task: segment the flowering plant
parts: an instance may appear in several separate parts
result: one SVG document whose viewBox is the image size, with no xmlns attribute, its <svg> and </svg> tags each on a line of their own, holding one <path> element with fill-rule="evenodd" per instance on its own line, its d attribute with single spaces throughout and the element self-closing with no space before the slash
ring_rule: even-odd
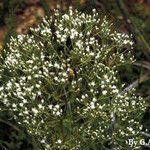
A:
<svg viewBox="0 0 150 150">
<path fill-rule="evenodd" d="M 70 8 L 68 13 L 62 15 L 56 10 L 53 17 L 45 17 L 40 25 L 36 28 L 31 30 L 31 35 L 18 35 L 16 39 L 12 37 L 8 45 L 9 51 L 4 51 L 5 56 L 2 57 L 0 72 L 1 74 L 0 83 L 1 81 L 0 92 L 1 111 L 9 110 L 18 124 L 26 128 L 29 133 L 38 141 L 37 145 L 39 149 L 52 150 L 62 149 L 63 150 L 98 150 L 113 147 L 117 150 L 130 148 L 125 141 L 131 137 L 138 139 L 141 137 L 140 132 L 143 128 L 140 124 L 139 118 L 145 110 L 146 106 L 144 100 L 140 97 L 135 96 L 134 90 L 128 91 L 123 91 L 124 85 L 120 84 L 117 70 L 123 65 L 134 61 L 130 51 L 134 47 L 129 35 L 112 30 L 112 26 L 105 17 L 101 21 L 98 14 L 94 9 L 91 15 L 79 12 Z M 140 147 L 138 144 L 135 149 Z"/>
</svg>

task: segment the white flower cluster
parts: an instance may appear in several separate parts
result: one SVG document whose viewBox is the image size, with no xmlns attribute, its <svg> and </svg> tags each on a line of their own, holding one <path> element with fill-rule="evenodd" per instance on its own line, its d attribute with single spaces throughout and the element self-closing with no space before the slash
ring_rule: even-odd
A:
<svg viewBox="0 0 150 150">
<path fill-rule="evenodd" d="M 1 111 L 9 110 L 16 121 L 27 129 L 29 133 L 38 139 L 39 149 L 51 150 L 62 149 L 72 150 L 91 149 L 94 147 L 100 147 L 113 139 L 114 144 L 118 147 L 127 144 L 123 142 L 130 136 L 138 137 L 141 127 L 139 121 L 134 119 L 138 114 L 140 109 L 141 115 L 145 108 L 145 103 L 143 99 L 134 95 L 132 91 L 128 92 L 122 93 L 122 87 L 117 78 L 117 67 L 122 65 L 128 62 L 132 63 L 134 59 L 131 56 L 130 49 L 133 45 L 133 43 L 128 35 L 111 30 L 109 23 L 105 16 L 102 21 L 98 18 L 98 14 L 94 9 L 91 15 L 85 14 L 69 8 L 69 13 L 62 15 L 56 10 L 54 16 L 49 18 L 44 18 L 42 23 L 36 28 L 31 30 L 34 35 L 20 35 L 16 38 L 12 38 L 8 46 L 9 51 L 4 51 L 6 57 L 2 57 L 0 72 L 1 74 L 0 80 L 1 84 L 0 89 L 0 101 Z"/>
<path fill-rule="evenodd" d="M 121 33 L 117 33 L 116 31 L 110 35 L 113 37 L 111 39 L 115 41 L 119 46 L 126 45 L 128 44 L 132 46 L 133 44 L 133 43 L 130 39 L 129 35 Z M 131 46 L 131 48 L 132 48 L 132 47 Z"/>
</svg>

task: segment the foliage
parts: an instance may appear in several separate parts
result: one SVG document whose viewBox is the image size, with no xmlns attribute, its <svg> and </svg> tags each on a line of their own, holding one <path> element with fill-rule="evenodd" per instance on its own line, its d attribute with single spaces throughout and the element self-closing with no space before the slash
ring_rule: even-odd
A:
<svg viewBox="0 0 150 150">
<path fill-rule="evenodd" d="M 143 137 L 139 134 L 142 128 L 140 121 L 142 115 L 146 108 L 146 104 L 142 97 L 135 97 L 134 90 L 128 91 L 123 91 L 124 85 L 119 82 L 119 76 L 118 71 L 121 66 L 134 62 L 134 58 L 131 55 L 130 49 L 133 49 L 133 43 L 130 39 L 129 35 L 115 31 L 105 17 L 101 21 L 98 14 L 94 9 L 91 16 L 77 11 L 70 8 L 68 14 L 62 14 L 55 10 L 54 17 L 44 18 L 42 23 L 36 28 L 31 30 L 32 35 L 18 35 L 16 39 L 12 37 L 8 45 L 9 51 L 4 50 L 4 54 L 1 58 L 1 84 L 0 91 L 1 111 L 9 110 L 15 120 L 22 126 L 26 128 L 29 134 L 33 136 L 39 149 L 51 150 L 62 149 L 74 150 L 89 149 L 97 150 L 112 147 L 116 149 L 136 149 L 140 147 L 140 144 L 133 148 L 129 147 L 125 140 L 132 137 L 138 140 Z"/>
<path fill-rule="evenodd" d="M 0 149 L 3 150 L 15 150 L 13 149 L 20 150 L 18 149 L 25 150 L 31 150 L 35 149 L 33 147 L 33 143 L 30 136 L 29 136 L 25 130 L 20 127 L 16 125 L 15 121 L 13 119 L 9 119 L 12 118 L 11 114 L 4 112 L 6 113 L 0 113 Z"/>
</svg>

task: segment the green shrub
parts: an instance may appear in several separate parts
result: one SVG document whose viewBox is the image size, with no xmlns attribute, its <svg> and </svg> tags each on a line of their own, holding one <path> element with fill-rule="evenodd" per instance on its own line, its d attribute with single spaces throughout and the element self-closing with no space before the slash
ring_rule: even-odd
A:
<svg viewBox="0 0 150 150">
<path fill-rule="evenodd" d="M 32 34 L 28 35 L 18 35 L 16 39 L 12 37 L 8 45 L 9 51 L 4 50 L 4 54 L 2 58 L 0 71 L 1 73 L 0 99 L 1 103 L 1 111 L 8 110 L 19 124 L 27 129 L 28 133 L 33 136 L 36 142 L 38 149 L 53 150 L 61 149 L 66 150 L 103 150 L 108 148 L 123 149 L 138 149 L 140 145 L 130 148 L 126 141 L 130 138 L 134 138 L 138 140 L 143 137 L 140 134 L 142 127 L 140 120 L 146 107 L 145 101 L 140 97 L 135 96 L 134 90 L 128 91 L 123 91 L 125 85 L 120 82 L 117 70 L 122 66 L 126 64 L 130 64 L 135 61 L 130 52 L 133 47 L 133 43 L 130 36 L 124 33 L 120 33 L 112 29 L 112 25 L 107 20 L 105 16 L 101 21 L 97 12 L 93 10 L 92 15 L 85 14 L 77 11 L 70 8 L 68 13 L 63 15 L 56 10 L 53 17 L 49 17 L 44 18 L 42 23 L 36 28 L 31 30 Z"/>
</svg>

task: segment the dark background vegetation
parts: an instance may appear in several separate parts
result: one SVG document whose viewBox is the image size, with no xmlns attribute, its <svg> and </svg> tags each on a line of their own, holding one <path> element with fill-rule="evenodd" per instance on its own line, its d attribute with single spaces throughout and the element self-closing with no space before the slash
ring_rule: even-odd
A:
<svg viewBox="0 0 150 150">
<path fill-rule="evenodd" d="M 7 43 L 9 42 L 10 36 L 15 36 L 18 34 L 25 34 L 29 33 L 29 28 L 34 27 L 38 24 L 43 16 L 52 14 L 54 8 L 59 8 L 65 12 L 70 5 L 78 9 L 87 13 L 90 13 L 93 8 L 96 8 L 99 12 L 101 17 L 105 15 L 112 21 L 118 30 L 128 33 L 133 35 L 133 39 L 135 46 L 133 53 L 138 61 L 131 66 L 121 68 L 120 72 L 121 80 L 126 83 L 127 87 L 137 87 L 137 94 L 142 96 L 146 98 L 149 104 L 150 86 L 150 23 L 150 0 L 0 0 L 0 52 L 3 48 L 7 49 Z M 12 120 L 10 114 L 0 114 L 0 150 L 32 150 L 36 149 L 34 145 L 34 140 L 27 134 L 25 130 L 18 126 L 16 122 Z M 150 129 L 150 112 L 148 108 L 143 119 L 142 120 L 144 127 Z M 143 147 L 143 149 L 150 149 L 147 147 Z"/>
</svg>

